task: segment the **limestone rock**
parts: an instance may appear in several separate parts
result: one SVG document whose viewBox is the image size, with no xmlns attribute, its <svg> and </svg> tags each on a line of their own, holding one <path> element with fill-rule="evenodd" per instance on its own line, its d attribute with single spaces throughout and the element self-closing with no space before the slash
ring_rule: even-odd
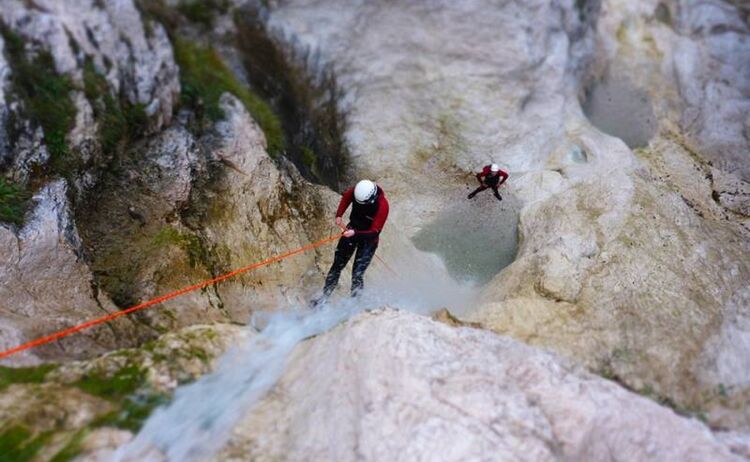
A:
<svg viewBox="0 0 750 462">
<path fill-rule="evenodd" d="M 10 149 L 8 137 L 6 130 L 6 123 L 8 115 L 8 111 L 5 93 L 5 88 L 7 84 L 9 72 L 10 72 L 9 67 L 4 55 L 4 50 L 5 46 L 4 39 L 0 36 L 0 167 L 9 160 Z"/>
<path fill-rule="evenodd" d="M 0 238 L 4 251 L 0 260 L 3 283 L 0 287 L 0 297 L 5 315 L 3 319 L 3 333 L 0 337 L 0 348 L 7 349 L 26 341 L 87 320 L 95 315 L 116 309 L 107 298 L 100 296 L 92 285 L 92 276 L 87 266 L 81 259 L 81 241 L 68 204 L 66 182 L 58 179 L 44 187 L 34 198 L 36 204 L 26 223 L 19 232 L 0 226 Z M 108 328 L 95 328 L 83 333 L 61 345 L 51 345 L 38 348 L 32 352 L 22 353 L 4 361 L 16 364 L 35 362 L 37 357 L 52 358 L 63 356 L 73 357 L 105 351 L 112 348 L 121 334 L 131 333 L 132 325 L 125 320 L 113 324 Z"/>
<path fill-rule="evenodd" d="M 615 457 L 631 460 L 740 460 L 699 421 L 682 417 L 609 381 L 592 375 L 554 355 L 489 332 L 470 328 L 452 328 L 406 312 L 384 310 L 361 315 L 326 334 L 303 343 L 294 352 L 283 378 L 234 432 L 231 441 L 215 460 L 473 460 L 608 460 Z"/>
<path fill-rule="evenodd" d="M 0 394 L 0 435 L 16 431 L 18 440 L 4 439 L 4 456 L 14 458 L 13 450 L 25 447 L 29 452 L 32 440 L 40 443 L 33 460 L 47 461 L 52 460 L 64 453 L 76 460 L 112 460 L 114 449 L 130 440 L 135 430 L 156 405 L 165 401 L 178 384 L 189 382 L 211 371 L 217 358 L 233 344 L 253 335 L 251 331 L 240 326 L 215 324 L 195 326 L 167 334 L 137 349 L 116 350 L 93 360 L 74 362 L 62 365 L 43 364 L 36 374 L 22 370 L 2 369 L 3 388 Z"/>
<path fill-rule="evenodd" d="M 58 72 L 71 75 L 78 83 L 82 82 L 84 57 L 92 58 L 97 69 L 106 70 L 106 77 L 115 95 L 123 93 L 131 103 L 144 105 L 148 115 L 153 118 L 153 130 L 169 124 L 179 88 L 178 70 L 174 60 L 170 43 L 164 28 L 158 24 L 150 24 L 147 30 L 134 3 L 130 0 L 97 2 L 93 0 L 84 0 L 62 3 L 52 0 L 35 1 L 33 5 L 20 1 L 7 0 L 2 11 L 2 18 L 9 27 L 26 38 L 34 41 L 52 53 Z"/>
<path fill-rule="evenodd" d="M 201 234 L 213 245 L 225 248 L 228 267 L 238 267 L 298 248 L 332 234 L 331 224 L 339 196 L 327 188 L 312 184 L 302 178 L 290 163 L 280 170 L 266 152 L 266 143 L 262 132 L 241 103 L 233 96 L 226 94 L 221 97 L 221 107 L 227 117 L 217 124 L 213 137 L 207 141 L 213 156 L 225 166 L 221 182 L 214 191 L 208 206 L 212 211 L 204 215 Z M 262 268 L 220 288 L 219 293 L 230 311 L 246 314 L 248 302 L 258 309 L 272 309 L 298 300 L 286 298 L 285 292 L 290 287 L 292 293 L 308 292 L 319 284 L 319 273 L 329 265 L 332 258 L 332 250 L 330 245 L 281 262 L 272 268 Z"/>
<path fill-rule="evenodd" d="M 743 183 L 729 181 L 730 174 L 742 182 L 747 158 L 747 58 L 748 33 L 738 11 L 727 2 L 632 2 L 613 0 L 581 9 L 582 2 L 355 2 L 311 0 L 271 4 L 269 23 L 333 64 L 347 93 L 351 116 L 348 134 L 357 170 L 384 183 L 394 204 L 390 227 L 412 237 L 449 204 L 463 200 L 470 171 L 494 159 L 512 174 L 505 190 L 520 202 L 519 248 L 516 260 L 482 290 L 483 304 L 468 318 L 500 332 L 563 353 L 600 372 L 616 376 L 635 389 L 651 389 L 684 407 L 706 410 L 719 384 L 703 382 L 719 364 L 708 365 L 705 358 L 741 357 L 742 342 L 732 352 L 710 341 L 743 298 L 739 294 L 750 279 Z M 585 117 L 579 99 L 595 74 L 626 76 L 634 97 L 645 97 L 646 114 L 653 114 L 645 145 L 633 151 L 619 139 L 603 133 Z M 737 423 L 744 421 L 743 389 L 729 389 Z M 460 219 L 471 220 L 473 214 L 496 213 L 484 205 L 472 208 Z M 627 111 L 620 111 L 623 125 L 639 122 Z M 408 246 L 386 230 L 382 241 Z M 399 269 L 401 248 L 386 253 Z M 712 174 L 710 160 L 721 173 Z"/>
<path fill-rule="evenodd" d="M 598 39 L 603 55 L 599 59 L 610 60 L 609 66 L 620 76 L 626 76 L 647 92 L 655 105 L 661 127 L 667 120 L 679 126 L 699 155 L 719 168 L 747 182 L 750 171 L 750 162 L 745 154 L 750 146 L 747 134 L 750 109 L 750 100 L 747 96 L 750 80 L 750 26 L 743 18 L 742 8 L 728 1 L 714 0 L 698 3 L 681 0 L 662 2 L 654 0 L 635 2 L 608 0 L 603 3 L 601 20 L 598 24 Z"/>
</svg>

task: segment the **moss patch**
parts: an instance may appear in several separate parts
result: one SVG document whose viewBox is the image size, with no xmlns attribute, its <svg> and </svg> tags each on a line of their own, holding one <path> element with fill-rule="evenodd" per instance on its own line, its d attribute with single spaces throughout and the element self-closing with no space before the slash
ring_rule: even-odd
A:
<svg viewBox="0 0 750 462">
<path fill-rule="evenodd" d="M 66 140 L 67 133 L 75 126 L 76 109 L 70 96 L 73 86 L 68 77 L 57 73 L 52 55 L 46 50 L 39 51 L 34 59 L 29 59 L 25 52 L 25 45 L 22 38 L 0 23 L 0 30 L 5 40 L 8 59 L 11 69 L 10 82 L 12 95 L 21 101 L 24 115 L 43 129 L 45 144 L 51 156 L 50 163 L 55 173 L 69 174 L 76 164 Z"/>
<path fill-rule="evenodd" d="M 131 141 L 140 137 L 145 133 L 149 121 L 143 104 L 131 104 L 123 99 L 118 101 L 110 92 L 106 79 L 98 73 L 92 61 L 88 59 L 84 66 L 84 93 L 93 106 L 95 116 L 99 124 L 99 136 L 102 149 L 105 154 L 111 154 L 127 145 Z"/>
<path fill-rule="evenodd" d="M 163 405 L 169 402 L 169 397 L 159 394 L 142 394 L 130 396 L 123 400 L 119 409 L 107 414 L 101 416 L 92 423 L 92 426 L 97 427 L 110 426 L 132 431 L 137 432 L 156 407 Z"/>
<path fill-rule="evenodd" d="M 0 392 L 11 384 L 24 383 L 41 383 L 44 381 L 47 374 L 58 367 L 56 364 L 45 364 L 35 367 L 26 367 L 16 368 L 0 366 Z"/>
<path fill-rule="evenodd" d="M 109 413 L 100 416 L 92 422 L 92 427 L 112 426 L 133 431 L 137 431 L 150 414 L 154 408 L 167 402 L 168 398 L 164 395 L 152 392 L 147 383 L 147 371 L 135 363 L 129 363 L 112 373 L 96 370 L 88 373 L 76 382 L 72 384 L 89 394 L 100 397 L 116 404 L 117 409 Z"/>
<path fill-rule="evenodd" d="M 146 383 L 146 371 L 136 364 L 128 364 L 111 374 L 98 370 L 90 371 L 75 383 L 74 386 L 89 394 L 109 400 L 114 400 L 121 399 L 135 392 Z"/>
<path fill-rule="evenodd" d="M 236 96 L 256 120 L 265 134 L 268 145 L 268 152 L 273 156 L 280 154 L 284 145 L 284 137 L 279 119 L 265 102 L 241 84 L 214 49 L 202 46 L 180 37 L 175 37 L 173 41 L 176 59 L 181 71 L 181 82 L 182 88 L 181 103 L 194 109 L 199 119 L 214 122 L 225 116 L 219 105 L 219 99 L 223 93 L 228 92 Z"/>
<path fill-rule="evenodd" d="M 13 426 L 3 430 L 0 434 L 0 462 L 25 462 L 31 460 L 48 441 L 51 437 L 51 433 L 44 433 L 36 435 L 26 428 L 21 426 Z"/>
<path fill-rule="evenodd" d="M 286 141 L 285 154 L 306 178 L 329 186 L 339 191 L 347 171 L 349 154 L 344 135 L 347 128 L 346 114 L 339 109 L 343 93 L 339 87 L 333 67 L 318 63 L 307 49 L 296 49 L 281 43 L 270 34 L 258 10 L 248 7 L 235 12 L 234 19 L 237 31 L 236 47 L 240 52 L 251 85 L 259 95 L 272 104 L 281 121 Z"/>
<path fill-rule="evenodd" d="M 82 451 L 81 443 L 88 432 L 84 428 L 75 433 L 66 444 L 49 462 L 67 462 L 72 460 L 79 455 Z"/>
<path fill-rule="evenodd" d="M 210 259 L 207 251 L 201 243 L 199 238 L 193 234 L 183 233 L 171 227 L 163 227 L 156 235 L 153 240 L 155 246 L 175 245 L 179 247 L 187 253 L 191 267 L 196 268 Z"/>
<path fill-rule="evenodd" d="M 0 178 L 0 221 L 5 222 L 12 223 L 18 226 L 22 226 L 25 209 L 31 194 L 29 190 L 4 178 Z"/>
<path fill-rule="evenodd" d="M 184 17 L 190 21 L 201 25 L 207 28 L 212 27 L 218 14 L 227 14 L 229 7 L 229 0 L 183 0 L 178 4 L 177 9 Z"/>
</svg>

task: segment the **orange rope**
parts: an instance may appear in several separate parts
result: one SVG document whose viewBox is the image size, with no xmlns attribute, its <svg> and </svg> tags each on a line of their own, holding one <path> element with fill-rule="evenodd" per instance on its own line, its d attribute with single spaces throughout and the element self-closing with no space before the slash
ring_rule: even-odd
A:
<svg viewBox="0 0 750 462">
<path fill-rule="evenodd" d="M 54 333 L 23 344 L 13 348 L 0 352 L 0 360 L 16 353 L 54 341 L 90 327 L 110 321 L 124 315 L 138 311 L 185 294 L 225 280 L 235 276 L 308 251 L 340 238 L 344 233 L 340 233 L 283 254 L 268 258 L 259 262 L 243 267 L 219 276 L 178 290 L 131 307 Z"/>
<path fill-rule="evenodd" d="M 394 276 L 399 277 L 398 273 L 389 266 L 381 257 L 376 254 L 375 257 L 384 265 L 386 269 L 394 275 Z"/>
<path fill-rule="evenodd" d="M 394 276 L 399 277 L 398 273 L 389 266 L 379 255 L 375 254 L 375 258 L 377 258 L 385 267 L 388 271 L 394 275 Z M 347 229 L 345 227 L 338 225 L 342 232 L 342 236 Z"/>
</svg>

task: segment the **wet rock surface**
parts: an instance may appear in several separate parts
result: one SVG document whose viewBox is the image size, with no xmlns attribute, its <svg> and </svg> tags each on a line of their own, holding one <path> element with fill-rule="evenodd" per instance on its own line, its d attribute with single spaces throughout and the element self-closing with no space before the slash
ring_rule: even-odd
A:
<svg viewBox="0 0 750 462">
<path fill-rule="evenodd" d="M 3 445 L 3 456 L 13 460 L 111 460 L 116 447 L 128 442 L 154 407 L 166 403 L 177 386 L 194 380 L 212 370 L 215 359 L 233 344 L 253 334 L 239 326 L 217 324 L 189 327 L 163 336 L 136 349 L 115 350 L 94 360 L 68 363 L 64 365 L 47 364 L 27 369 L 13 369 L 0 367 L 0 441 Z"/>
</svg>

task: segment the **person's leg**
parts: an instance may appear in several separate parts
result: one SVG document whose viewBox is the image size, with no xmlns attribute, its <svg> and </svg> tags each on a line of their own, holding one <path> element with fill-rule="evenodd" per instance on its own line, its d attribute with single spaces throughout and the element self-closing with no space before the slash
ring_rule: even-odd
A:
<svg viewBox="0 0 750 462">
<path fill-rule="evenodd" d="M 341 272 L 346 265 L 356 249 L 356 244 L 353 238 L 342 237 L 339 241 L 335 253 L 332 265 L 326 277 L 323 291 L 324 297 L 328 297 L 333 292 L 337 285 L 340 277 Z"/>
<path fill-rule="evenodd" d="M 378 245 L 377 241 L 373 239 L 369 239 L 365 240 L 362 240 L 358 243 L 352 271 L 352 279 L 351 296 L 357 296 L 362 290 L 364 285 L 363 280 L 364 273 L 371 262 L 373 258 Z"/>
<path fill-rule="evenodd" d="M 499 187 L 495 187 L 491 189 L 493 189 L 493 193 L 496 198 L 500 201 L 502 201 L 502 198 L 499 193 L 498 188 Z"/>
<path fill-rule="evenodd" d="M 482 185 L 468 195 L 468 199 L 469 199 L 473 198 L 476 194 L 486 189 L 487 189 L 487 187 L 483 185 Z"/>
</svg>

